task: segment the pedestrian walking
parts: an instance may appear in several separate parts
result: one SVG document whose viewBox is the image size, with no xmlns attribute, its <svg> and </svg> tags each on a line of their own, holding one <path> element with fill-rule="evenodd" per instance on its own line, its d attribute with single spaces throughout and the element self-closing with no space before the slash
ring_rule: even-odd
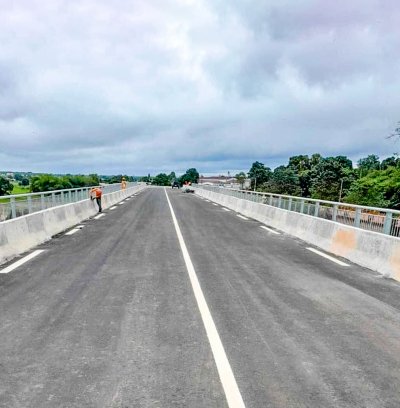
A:
<svg viewBox="0 0 400 408">
<path fill-rule="evenodd" d="M 91 200 L 96 200 L 99 210 L 99 212 L 102 212 L 102 202 L 101 204 L 102 196 L 102 191 L 100 187 L 95 187 L 90 190 L 90 196 Z"/>
</svg>

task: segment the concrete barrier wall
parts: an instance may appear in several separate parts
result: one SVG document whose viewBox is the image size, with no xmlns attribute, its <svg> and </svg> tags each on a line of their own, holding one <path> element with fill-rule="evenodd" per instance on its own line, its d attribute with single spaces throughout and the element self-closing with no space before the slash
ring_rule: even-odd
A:
<svg viewBox="0 0 400 408">
<path fill-rule="evenodd" d="M 0 222 L 0 264 L 48 240 L 53 236 L 69 228 L 94 215 L 99 211 L 95 200 L 88 199 L 79 202 L 62 205 L 24 216 L 2 222 Z M 146 188 L 145 184 L 136 186 L 123 190 L 103 195 L 102 200 L 102 207 L 105 209 L 117 203 L 136 192 Z"/>
<path fill-rule="evenodd" d="M 218 193 L 197 188 L 195 193 L 235 211 L 301 239 L 326 251 L 345 258 L 353 262 L 376 271 L 386 276 L 400 281 L 400 238 L 385 235 L 348 226 L 338 223 L 270 206 L 265 204 L 257 203 Z"/>
</svg>

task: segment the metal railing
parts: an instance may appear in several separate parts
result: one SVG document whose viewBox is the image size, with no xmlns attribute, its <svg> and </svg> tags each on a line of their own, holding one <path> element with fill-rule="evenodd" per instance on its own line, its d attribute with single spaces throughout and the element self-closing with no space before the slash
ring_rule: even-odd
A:
<svg viewBox="0 0 400 408">
<path fill-rule="evenodd" d="M 10 219 L 47 209 L 53 207 L 88 199 L 90 189 L 97 186 L 92 186 L 88 187 L 83 187 L 72 189 L 67 189 L 44 192 L 14 195 L 0 196 L 0 222 Z M 121 190 L 121 183 L 101 185 L 103 194 L 106 194 Z M 127 183 L 126 189 L 138 184 L 135 182 Z"/>
<path fill-rule="evenodd" d="M 371 207 L 300 197 L 240 190 L 230 189 L 218 187 L 197 185 L 196 187 L 222 194 L 233 196 L 238 198 L 256 202 L 299 213 L 317 217 L 337 222 L 355 227 L 373 231 L 384 234 L 400 237 L 400 211 L 395 210 Z"/>
</svg>

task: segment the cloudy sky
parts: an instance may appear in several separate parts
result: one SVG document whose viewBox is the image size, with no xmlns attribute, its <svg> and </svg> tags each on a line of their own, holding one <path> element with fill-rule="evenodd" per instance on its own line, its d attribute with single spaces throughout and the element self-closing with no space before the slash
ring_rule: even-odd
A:
<svg viewBox="0 0 400 408">
<path fill-rule="evenodd" d="M 17 170 L 60 173 L 141 174 L 176 171 L 183 172 L 189 167 L 195 167 L 203 174 L 248 170 L 253 161 L 258 160 L 272 167 L 285 163 L 292 154 L 348 155 L 354 160 L 372 153 L 385 157 L 400 149 L 400 145 L 384 138 L 392 132 L 400 118 L 400 4 L 398 0 L 149 0 L 0 0 L 0 170 Z"/>
</svg>

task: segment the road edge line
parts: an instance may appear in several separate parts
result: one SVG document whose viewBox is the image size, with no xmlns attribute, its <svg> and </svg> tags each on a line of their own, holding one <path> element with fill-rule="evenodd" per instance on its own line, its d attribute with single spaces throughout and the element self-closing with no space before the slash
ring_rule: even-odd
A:
<svg viewBox="0 0 400 408">
<path fill-rule="evenodd" d="M 5 274 L 10 272 L 21 266 L 30 260 L 34 258 L 44 252 L 46 250 L 35 250 L 35 251 L 28 255 L 24 257 L 5 268 L 0 270 L 0 274 Z"/>
<path fill-rule="evenodd" d="M 342 266 L 349 267 L 350 265 L 343 262 L 331 256 L 313 248 L 309 247 L 306 249 L 325 258 Z"/>
</svg>

